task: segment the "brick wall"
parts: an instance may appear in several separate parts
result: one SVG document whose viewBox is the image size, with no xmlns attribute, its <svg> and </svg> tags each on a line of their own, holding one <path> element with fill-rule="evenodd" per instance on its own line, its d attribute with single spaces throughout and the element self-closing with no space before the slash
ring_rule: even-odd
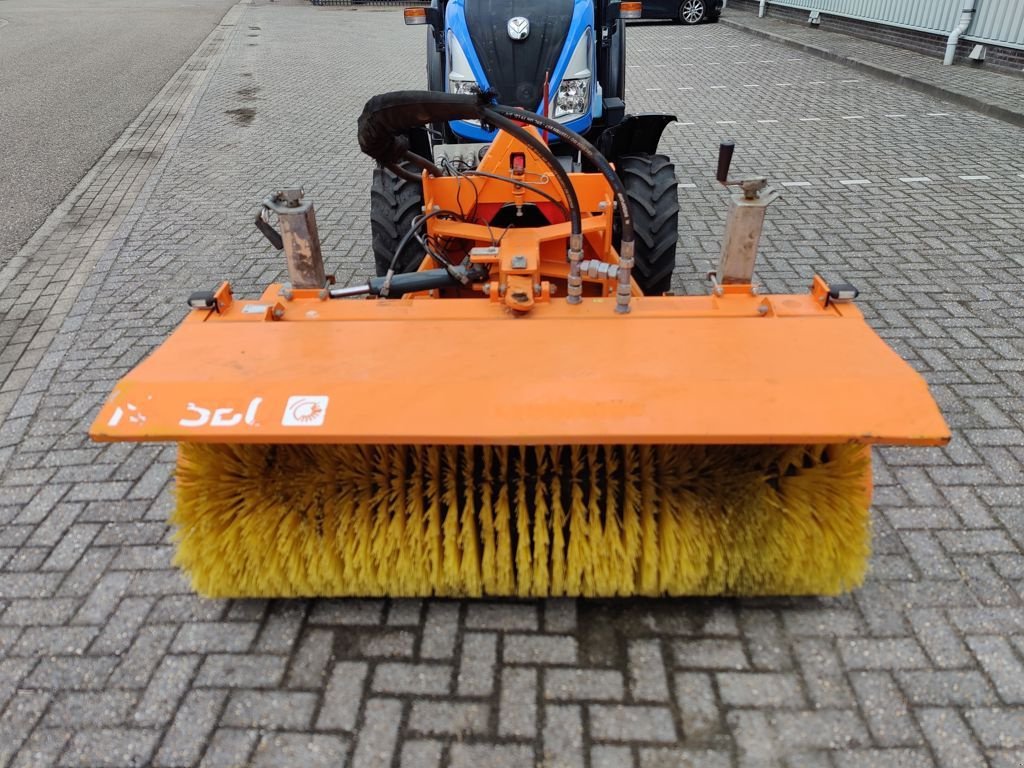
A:
<svg viewBox="0 0 1024 768">
<path fill-rule="evenodd" d="M 938 58 L 944 57 L 947 37 L 903 28 L 868 22 L 822 13 L 819 29 L 823 31 L 832 31 L 900 47 Z M 1003 47 L 987 44 L 984 68 L 1024 75 L 1024 50 Z M 775 19 L 807 24 L 808 10 L 769 5 L 765 14 Z M 976 43 L 962 39 L 957 48 L 955 63 L 969 62 L 967 57 Z M 729 0 L 728 8 L 756 12 L 759 0 Z"/>
</svg>

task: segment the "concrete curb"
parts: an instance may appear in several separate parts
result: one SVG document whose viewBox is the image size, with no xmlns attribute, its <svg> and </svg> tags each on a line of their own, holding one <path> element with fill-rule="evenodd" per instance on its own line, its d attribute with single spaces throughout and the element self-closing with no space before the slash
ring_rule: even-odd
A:
<svg viewBox="0 0 1024 768">
<path fill-rule="evenodd" d="M 722 16 L 718 23 L 730 28 L 749 33 L 834 62 L 840 63 L 887 81 L 896 83 L 925 94 L 950 101 L 970 108 L 987 115 L 1024 128 L 1024 114 L 976 97 L 958 90 L 949 89 L 935 84 L 879 65 L 840 54 L 825 47 L 812 45 L 751 25 L 744 21 Z"/>
</svg>

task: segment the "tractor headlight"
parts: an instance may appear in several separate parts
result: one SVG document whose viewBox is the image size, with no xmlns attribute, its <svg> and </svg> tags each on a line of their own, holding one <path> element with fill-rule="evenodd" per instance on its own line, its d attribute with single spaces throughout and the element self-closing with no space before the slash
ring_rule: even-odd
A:
<svg viewBox="0 0 1024 768">
<path fill-rule="evenodd" d="M 455 36 L 449 31 L 447 38 L 447 47 L 449 59 L 448 86 L 448 92 L 454 94 L 469 94 L 479 92 L 480 88 L 474 76 L 467 57 Z"/>
<path fill-rule="evenodd" d="M 591 57 L 591 29 L 588 28 L 578 43 L 570 59 L 564 76 L 554 96 L 551 106 L 551 117 L 558 118 L 571 117 L 586 114 L 590 106 L 592 74 L 590 67 Z"/>
</svg>

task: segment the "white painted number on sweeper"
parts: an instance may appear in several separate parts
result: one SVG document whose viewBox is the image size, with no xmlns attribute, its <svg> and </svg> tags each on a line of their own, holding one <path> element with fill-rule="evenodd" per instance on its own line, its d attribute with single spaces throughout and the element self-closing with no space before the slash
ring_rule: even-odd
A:
<svg viewBox="0 0 1024 768">
<path fill-rule="evenodd" d="M 262 401 L 262 397 L 256 397 L 251 400 L 244 414 L 237 412 L 232 408 L 222 408 L 208 409 L 189 402 L 186 408 L 192 415 L 179 421 L 180 426 L 188 428 L 196 428 L 205 426 L 218 427 L 234 427 L 243 422 L 250 427 L 256 425 L 256 417 L 258 409 Z"/>
<path fill-rule="evenodd" d="M 328 396 L 318 395 L 314 396 L 291 396 L 287 403 L 282 419 L 282 426 L 311 427 L 323 426 L 329 400 Z"/>
</svg>

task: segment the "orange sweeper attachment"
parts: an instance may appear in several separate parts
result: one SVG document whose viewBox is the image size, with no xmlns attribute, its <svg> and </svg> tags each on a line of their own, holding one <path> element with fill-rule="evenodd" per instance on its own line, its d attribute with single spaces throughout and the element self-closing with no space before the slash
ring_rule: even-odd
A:
<svg viewBox="0 0 1024 768">
<path fill-rule="evenodd" d="M 854 304 L 855 289 L 815 277 L 806 295 L 761 295 L 751 281 L 765 207 L 775 198 L 762 179 L 728 180 L 731 146 L 722 145 L 718 180 L 734 188 L 720 261 L 705 296 L 644 295 L 659 283 L 658 210 L 675 225 L 675 173 L 664 156 L 619 158 L 615 170 L 591 144 L 553 120 L 471 96 L 403 92 L 374 98 L 360 117 L 360 142 L 395 195 L 420 194 L 408 227 L 378 259 L 379 276 L 362 285 L 339 288 L 325 275 L 312 205 L 294 190 L 268 197 L 257 224 L 287 255 L 290 283 L 270 285 L 256 301 L 234 297 L 228 284 L 190 299 L 193 309 L 169 339 L 119 382 L 91 428 L 95 440 L 177 441 L 177 560 L 200 593 L 213 596 L 388 595 L 548 596 L 833 594 L 858 586 L 865 574 L 870 548 L 871 444 L 943 445 L 950 436 L 924 381 L 871 330 Z M 418 156 L 402 138 L 412 126 L 449 119 L 475 119 L 501 131 L 474 163 Z M 556 136 L 576 154 L 566 169 L 543 136 Z"/>
</svg>

